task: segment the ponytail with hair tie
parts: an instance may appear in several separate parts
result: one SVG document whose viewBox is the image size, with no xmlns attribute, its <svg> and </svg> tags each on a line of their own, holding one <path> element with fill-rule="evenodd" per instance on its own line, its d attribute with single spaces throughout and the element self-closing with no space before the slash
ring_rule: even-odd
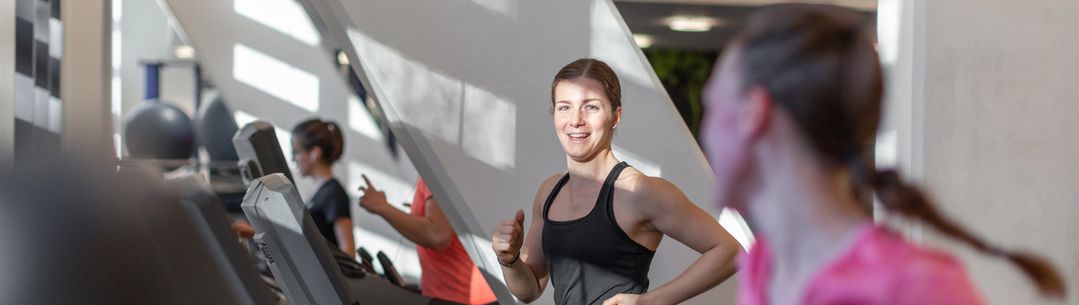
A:
<svg viewBox="0 0 1079 305">
<path fill-rule="evenodd" d="M 343 153 L 344 146 L 343 135 L 340 129 L 336 123 L 329 121 L 324 122 L 333 140 L 333 150 L 331 154 L 333 160 L 338 160 Z"/>
<path fill-rule="evenodd" d="M 886 210 L 900 213 L 909 218 L 919 220 L 930 225 L 940 232 L 952 238 L 963 242 L 984 254 L 1007 259 L 1017 266 L 1029 279 L 1035 283 L 1041 294 L 1060 298 L 1065 295 L 1065 285 L 1060 275 L 1044 258 L 1025 252 L 1006 250 L 990 244 L 944 216 L 927 197 L 924 193 L 915 187 L 903 182 L 899 175 L 895 170 L 890 169 L 876 172 L 872 180 L 872 185 L 882 205 Z"/>
<path fill-rule="evenodd" d="M 309 119 L 297 125 L 292 131 L 293 139 L 297 141 L 303 149 L 310 149 L 313 147 L 319 147 L 322 151 L 321 160 L 331 165 L 340 158 L 343 152 L 344 144 L 344 139 L 341 131 L 338 125 L 333 122 L 316 119 Z"/>
</svg>

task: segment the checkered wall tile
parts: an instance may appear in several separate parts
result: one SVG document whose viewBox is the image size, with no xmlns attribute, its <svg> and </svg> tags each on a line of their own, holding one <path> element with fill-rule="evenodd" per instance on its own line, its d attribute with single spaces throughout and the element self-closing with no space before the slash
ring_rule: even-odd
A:
<svg viewBox="0 0 1079 305">
<path fill-rule="evenodd" d="M 62 121 L 62 109 L 63 105 L 60 95 L 60 65 L 62 58 L 63 25 L 60 13 L 60 0 L 16 0 L 15 41 L 16 51 L 14 95 L 15 129 L 15 161 L 34 156 L 36 152 L 59 149 L 59 137 Z"/>
</svg>

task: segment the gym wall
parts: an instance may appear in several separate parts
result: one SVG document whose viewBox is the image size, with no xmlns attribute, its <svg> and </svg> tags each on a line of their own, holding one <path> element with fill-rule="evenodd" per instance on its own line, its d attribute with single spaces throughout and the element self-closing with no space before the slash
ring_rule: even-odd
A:
<svg viewBox="0 0 1079 305">
<path fill-rule="evenodd" d="M 14 41 L 4 42 L 13 44 L 15 58 L 12 97 L 14 120 L 13 133 L 14 160 L 17 167 L 21 160 L 28 160 L 42 152 L 59 150 L 63 105 L 60 95 L 60 68 L 62 57 L 62 51 L 60 42 L 63 38 L 63 24 L 60 13 L 60 0 L 15 0 L 15 14 Z"/>
<path fill-rule="evenodd" d="M 897 131 L 893 154 L 906 175 L 925 187 L 942 211 L 985 239 L 1004 248 L 1028 250 L 1048 258 L 1065 279 L 1070 298 L 1057 303 L 1040 297 L 1028 279 L 1009 262 L 977 253 L 965 245 L 940 236 L 927 226 L 912 222 L 907 233 L 913 238 L 957 254 L 986 300 L 992 304 L 1079 304 L 1079 244 L 1073 240 L 1079 226 L 1073 217 L 1079 214 L 1079 192 L 1076 187 L 1079 175 L 1079 87 L 1075 86 L 1079 44 L 1074 31 L 1079 27 L 1079 4 L 1067 1 L 1020 2 L 1005 0 L 932 1 L 928 0 L 881 0 L 880 12 L 895 11 L 898 19 L 896 53 L 883 52 L 886 64 L 893 60 L 888 72 L 889 110 L 884 128 Z M 881 50 L 887 50 L 882 34 Z"/>
<path fill-rule="evenodd" d="M 528 1 L 363 1 L 301 0 L 346 52 L 375 100 L 389 119 L 391 127 L 458 232 L 465 247 L 487 277 L 503 304 L 511 304 L 513 299 L 501 284 L 501 269 L 494 260 L 489 241 L 494 225 L 523 208 L 530 216 L 532 201 L 542 180 L 565 170 L 565 158 L 550 121 L 550 84 L 555 73 L 566 64 L 581 57 L 594 57 L 608 62 L 619 75 L 623 90 L 624 116 L 614 140 L 615 154 L 648 174 L 662 176 L 680 187 L 695 203 L 718 216 L 709 194 L 714 179 L 701 151 L 632 38 L 619 13 L 610 0 Z M 662 285 L 684 270 L 699 254 L 670 239 L 663 242 L 652 266 L 651 280 L 654 286 Z M 733 280 L 691 300 L 685 304 L 713 304 L 733 301 Z M 537 304 L 552 304 L 549 288 Z"/>
<path fill-rule="evenodd" d="M 241 125 L 255 119 L 265 120 L 276 126 L 278 139 L 286 156 L 291 158 L 291 130 L 298 122 L 315 117 L 335 121 L 344 133 L 345 149 L 333 171 L 350 195 L 356 245 L 374 254 L 381 250 L 387 253 L 404 277 L 418 280 L 420 269 L 414 246 L 381 218 L 365 211 L 356 204 L 363 181 L 361 175 L 367 175 L 377 187 L 385 191 L 389 202 L 402 208 L 401 203 L 411 201 L 417 175 L 407 157 L 395 158 L 387 144 L 386 138 L 363 103 L 347 86 L 344 78 L 333 64 L 332 45 L 327 45 L 302 8 L 293 0 L 167 0 L 162 2 L 169 11 L 165 15 L 174 17 L 195 49 L 204 72 L 213 82 L 230 109 L 236 113 L 237 123 Z M 296 186 L 305 199 L 316 191 L 313 179 L 304 178 L 293 168 Z"/>
<path fill-rule="evenodd" d="M 0 74 L 0 167 L 10 166 L 13 160 L 14 130 L 14 104 L 13 99 L 14 73 L 8 73 L 15 70 L 15 43 L 1 43 L 0 48 L 0 71 L 5 72 Z M 15 13 L 15 0 L 0 0 L 0 41 L 9 42 L 15 41 L 16 18 Z"/>
<path fill-rule="evenodd" d="M 1021 248 L 1045 255 L 1066 278 L 1070 295 L 1067 304 L 1079 304 L 1079 245 L 1075 238 L 1079 225 L 1074 219 L 1079 213 L 1079 89 L 1076 84 L 1079 67 L 1079 18 L 1079 3 L 1072 1 L 961 0 L 957 1 L 925 1 L 924 74 L 915 76 L 924 82 L 924 179 L 931 192 L 944 210 L 985 238 L 1007 248 Z M 965 246 L 930 238 L 931 244 L 944 246 L 959 253 L 982 293 L 992 304 L 1048 304 L 1048 300 L 1039 298 L 1029 281 L 1015 268 L 1006 262 L 973 253 Z"/>
</svg>

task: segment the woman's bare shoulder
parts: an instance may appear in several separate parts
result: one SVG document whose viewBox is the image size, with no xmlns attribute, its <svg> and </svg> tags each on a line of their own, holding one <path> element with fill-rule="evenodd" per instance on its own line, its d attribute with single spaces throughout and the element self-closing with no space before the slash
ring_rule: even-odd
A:
<svg viewBox="0 0 1079 305">
<path fill-rule="evenodd" d="M 657 198 L 662 198 L 677 194 L 681 194 L 681 191 L 671 182 L 661 177 L 650 176 L 632 167 L 627 167 L 622 173 L 616 182 L 616 187 L 621 191 L 628 193 L 630 199 L 635 202 L 653 202 Z"/>
<path fill-rule="evenodd" d="M 542 205 L 546 197 L 553 189 L 557 183 L 562 177 L 567 174 L 564 172 L 560 172 L 552 175 L 548 177 L 543 180 L 538 188 L 534 201 L 534 208 Z"/>
<path fill-rule="evenodd" d="M 541 193 L 549 192 L 557 183 L 560 179 L 566 175 L 566 171 L 560 171 L 544 179 L 541 183 L 539 189 Z"/>
</svg>

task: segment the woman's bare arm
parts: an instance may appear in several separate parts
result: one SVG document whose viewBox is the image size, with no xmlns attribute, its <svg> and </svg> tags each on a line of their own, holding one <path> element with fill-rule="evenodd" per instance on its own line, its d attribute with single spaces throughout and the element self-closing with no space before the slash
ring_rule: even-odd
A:
<svg viewBox="0 0 1079 305">
<path fill-rule="evenodd" d="M 665 179 L 652 177 L 644 177 L 640 184 L 636 196 L 638 211 L 654 229 L 688 246 L 701 254 L 697 260 L 677 277 L 669 282 L 641 296 L 637 304 L 677 304 L 702 293 L 716 286 L 734 274 L 736 270 L 735 260 L 741 248 L 738 242 L 708 213 L 693 203 L 674 185 Z"/>
<path fill-rule="evenodd" d="M 549 278 L 549 271 L 546 259 L 543 254 L 542 243 L 542 230 L 543 224 L 542 211 L 545 199 L 555 183 L 560 176 L 553 176 L 545 181 L 538 190 L 533 203 L 530 227 L 526 234 L 523 230 L 524 215 L 517 215 L 522 218 L 508 219 L 495 228 L 492 244 L 502 266 L 503 276 L 512 294 L 522 301 L 528 303 L 537 299 L 545 289 Z"/>
</svg>

